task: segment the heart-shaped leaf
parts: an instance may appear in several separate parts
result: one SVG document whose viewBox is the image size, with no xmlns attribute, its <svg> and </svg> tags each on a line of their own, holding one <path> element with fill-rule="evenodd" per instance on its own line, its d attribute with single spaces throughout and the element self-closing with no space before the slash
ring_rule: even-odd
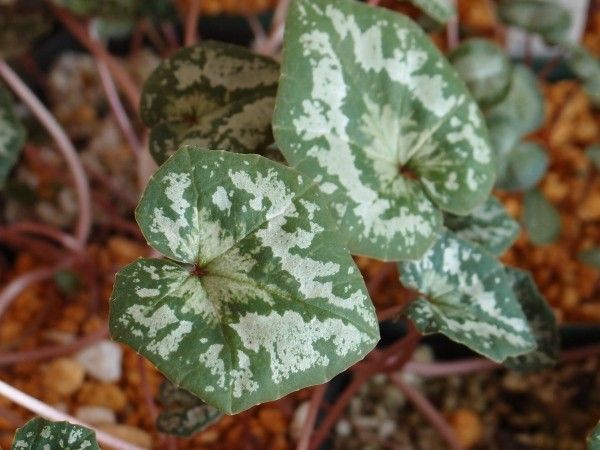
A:
<svg viewBox="0 0 600 450">
<path fill-rule="evenodd" d="M 478 103 L 483 106 L 490 106 L 503 99 L 509 91 L 511 79 L 512 66 L 506 54 L 498 45 L 487 39 L 476 38 L 465 41 L 449 54 L 448 58 L 464 81 Z"/>
<path fill-rule="evenodd" d="M 559 213 L 556 209 L 544 196 L 539 190 L 535 189 L 525 193 L 522 222 L 531 242 L 537 245 L 542 245 L 552 243 L 558 236 L 561 229 L 561 218 Z"/>
<path fill-rule="evenodd" d="M 423 11 L 427 15 L 436 21 L 443 24 L 448 22 L 456 17 L 457 13 L 453 3 L 451 0 L 408 0 L 408 1 Z"/>
<path fill-rule="evenodd" d="M 571 25 L 571 17 L 569 11 L 556 2 L 544 0 L 507 0 L 499 3 L 498 8 L 499 15 L 503 22 L 523 29 L 530 32 L 539 34 L 543 37 L 553 42 L 565 36 Z"/>
<path fill-rule="evenodd" d="M 348 0 L 299 0 L 292 3 L 286 27 L 281 76 L 273 127 L 278 145 L 291 164 L 317 181 L 337 216 L 339 227 L 347 237 L 350 252 L 391 260 L 418 258 L 432 245 L 442 224 L 441 210 L 465 215 L 488 196 L 494 177 L 493 160 L 484 122 L 477 107 L 460 78 L 419 27 L 403 15 Z"/>
<path fill-rule="evenodd" d="M 521 65 L 517 65 L 513 69 L 511 82 L 509 92 L 503 100 L 487 111 L 488 120 L 493 120 L 500 116 L 513 121 L 515 129 L 522 135 L 535 131 L 540 127 L 544 119 L 544 101 L 542 93 L 539 87 L 537 78 L 533 72 L 525 66 Z"/>
<path fill-rule="evenodd" d="M 578 256 L 580 261 L 584 262 L 583 263 L 592 267 L 600 268 L 600 247 L 593 247 L 588 249 L 581 251 Z"/>
<path fill-rule="evenodd" d="M 536 343 L 536 349 L 529 353 L 509 358 L 504 362 L 505 366 L 518 371 L 528 371 L 539 370 L 553 366 L 558 362 L 560 346 L 560 337 L 555 317 L 546 300 L 539 291 L 531 275 L 524 271 L 508 267 L 507 272 L 509 279 L 512 283 L 514 293 L 523 310 L 532 330 Z"/>
<path fill-rule="evenodd" d="M 142 259 L 124 268 L 117 275 L 111 303 L 110 326 L 113 338 L 129 345 L 147 357 L 171 380 L 224 412 L 238 412 L 261 402 L 273 400 L 300 388 L 324 382 L 364 357 L 376 345 L 379 335 L 376 317 L 361 276 L 346 248 L 318 188 L 294 170 L 259 156 L 184 147 L 166 162 L 151 179 L 136 211 L 136 218 L 149 244 L 172 260 Z"/>
<path fill-rule="evenodd" d="M 499 172 L 496 186 L 501 189 L 513 191 L 521 190 L 522 191 L 529 190 L 538 184 L 546 172 L 549 164 L 549 158 L 547 153 L 541 145 L 533 142 L 521 142 L 514 147 L 505 157 L 505 161 L 502 165 L 505 171 Z"/>
<path fill-rule="evenodd" d="M 587 440 L 587 450 L 600 450 L 600 422 L 592 431 L 588 437 Z"/>
<path fill-rule="evenodd" d="M 141 115 L 144 122 L 151 128 L 150 151 L 160 165 L 182 144 L 192 144 L 203 148 L 222 149 L 245 153 L 255 153 L 263 150 L 273 142 L 271 124 L 279 73 L 278 64 L 272 59 L 254 54 L 244 48 L 218 42 L 206 42 L 197 46 L 183 49 L 159 65 L 144 85 L 141 104 Z"/>
<path fill-rule="evenodd" d="M 420 261 L 399 263 L 400 278 L 404 285 L 420 292 L 421 296 L 410 305 L 408 314 L 420 331 L 426 334 L 439 332 L 497 362 L 502 362 L 508 357 L 523 354 L 535 349 L 535 342 L 525 316 L 514 294 L 503 267 L 494 257 L 475 245 L 454 236 L 451 232 L 446 231 Z"/>
<path fill-rule="evenodd" d="M 12 446 L 12 450 L 52 450 L 56 449 L 69 450 L 100 450 L 96 440 L 95 433 L 90 429 L 67 422 L 52 422 L 42 418 L 35 418 L 26 423 L 23 427 L 17 430 Z"/>
<path fill-rule="evenodd" d="M 4 187 L 8 175 L 17 160 L 25 140 L 25 129 L 16 115 L 13 109 L 11 98 L 9 93 L 0 85 L 0 188 Z"/>
<path fill-rule="evenodd" d="M 485 203 L 475 208 L 469 216 L 462 216 L 448 215 L 444 218 L 446 227 L 453 231 L 456 236 L 464 240 L 474 242 L 491 253 L 498 256 L 505 252 L 514 242 L 518 236 L 520 229 L 518 223 L 508 215 L 502 204 L 491 196 Z"/>
<path fill-rule="evenodd" d="M 596 144 L 589 146 L 586 150 L 586 155 L 592 162 L 596 168 L 596 169 L 600 171 L 600 144 Z"/>
<path fill-rule="evenodd" d="M 161 432 L 172 435 L 185 437 L 190 436 L 204 429 L 217 421 L 222 417 L 222 413 L 215 408 L 207 404 L 181 387 L 180 389 L 165 379 L 160 387 L 157 399 L 163 408 L 158 417 L 156 423 L 157 429 Z"/>
</svg>

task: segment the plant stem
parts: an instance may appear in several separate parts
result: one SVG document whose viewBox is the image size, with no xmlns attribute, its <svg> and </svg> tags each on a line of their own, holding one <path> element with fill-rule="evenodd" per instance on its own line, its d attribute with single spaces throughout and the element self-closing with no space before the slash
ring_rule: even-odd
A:
<svg viewBox="0 0 600 450">
<path fill-rule="evenodd" d="M 277 53 L 277 50 L 282 46 L 286 18 L 289 7 L 292 0 L 279 0 L 278 4 L 274 12 L 270 30 L 268 38 L 259 46 L 255 49 L 260 53 L 273 56 Z"/>
<path fill-rule="evenodd" d="M 89 183 L 81 162 L 75 149 L 69 138 L 53 116 L 4 60 L 0 60 L 0 75 L 43 125 L 54 140 L 58 149 L 65 159 L 73 177 L 78 201 L 79 215 L 76 230 L 76 238 L 81 251 L 85 246 L 91 230 L 92 222 L 91 197 Z"/>
<path fill-rule="evenodd" d="M 51 277 L 58 271 L 70 265 L 74 262 L 74 258 L 69 258 L 58 264 L 34 270 L 17 277 L 10 282 L 6 286 L 0 294 L 0 318 L 19 295 L 22 292 L 28 287 L 33 284 L 42 281 Z"/>
<path fill-rule="evenodd" d="M 313 392 L 305 422 L 302 428 L 299 441 L 297 446 L 297 450 L 309 450 L 310 440 L 312 435 L 319 410 L 323 401 L 324 395 L 326 390 L 327 384 L 323 384 L 316 387 Z"/>
<path fill-rule="evenodd" d="M 465 450 L 457 439 L 455 434 L 451 427 L 446 421 L 439 411 L 430 403 L 428 399 L 410 385 L 404 382 L 398 374 L 393 374 L 388 377 L 426 418 L 427 418 L 443 439 L 449 446 L 453 450 Z"/>
<path fill-rule="evenodd" d="M 20 233 L 27 233 L 49 238 L 60 244 L 67 249 L 75 253 L 79 253 L 80 249 L 79 244 L 73 237 L 58 230 L 45 225 L 32 222 L 22 222 L 11 225 L 7 228 L 8 232 L 12 231 Z"/>
<path fill-rule="evenodd" d="M 57 6 L 52 1 L 47 1 L 48 6 L 58 20 L 72 33 L 74 37 L 98 59 L 104 62 L 112 74 L 115 80 L 127 99 L 129 104 L 133 111 L 137 112 L 139 109 L 140 93 L 138 88 L 130 76 L 125 70 L 106 49 L 89 35 L 86 28 L 73 16 L 65 9 Z"/>
<path fill-rule="evenodd" d="M 191 0 L 190 9 L 187 13 L 185 20 L 185 30 L 184 45 L 187 47 L 196 44 L 198 41 L 198 33 L 197 31 L 200 12 L 200 0 Z"/>
<path fill-rule="evenodd" d="M 96 437 L 99 443 L 121 450 L 144 450 L 139 447 L 115 437 L 88 424 L 82 422 L 77 419 L 54 408 L 15 388 L 0 380 L 0 394 L 8 399 L 30 411 L 54 421 L 66 421 L 92 429 L 96 433 Z"/>
<path fill-rule="evenodd" d="M 492 361 L 481 358 L 475 358 L 471 359 L 467 359 L 451 362 L 443 362 L 425 363 L 414 361 L 407 362 L 404 368 L 406 371 L 424 377 L 443 377 L 455 375 L 463 375 L 475 372 L 480 372 L 494 370 L 503 368 L 504 367 Z"/>
<path fill-rule="evenodd" d="M 460 40 L 459 29 L 459 15 L 457 10 L 455 18 L 448 22 L 447 29 L 447 44 L 450 51 L 454 50 L 459 44 Z M 450 0 L 451 3 L 456 10 L 457 4 L 456 0 Z"/>
<path fill-rule="evenodd" d="M 70 354 L 86 347 L 104 339 L 108 336 L 108 327 L 104 326 L 98 330 L 73 342 L 63 345 L 43 347 L 28 351 L 22 351 L 10 353 L 0 353 L 0 366 L 4 366 L 20 362 L 47 359 Z"/>
</svg>

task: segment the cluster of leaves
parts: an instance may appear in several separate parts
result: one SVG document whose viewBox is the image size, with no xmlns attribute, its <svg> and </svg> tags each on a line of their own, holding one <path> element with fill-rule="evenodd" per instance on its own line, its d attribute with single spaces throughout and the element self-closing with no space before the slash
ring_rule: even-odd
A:
<svg viewBox="0 0 600 450">
<path fill-rule="evenodd" d="M 146 356 L 175 383 L 220 410 L 231 413 L 329 379 L 365 356 L 379 340 L 377 317 L 351 253 L 398 262 L 403 283 L 421 293 L 408 312 L 422 333 L 441 332 L 494 360 L 524 370 L 553 363 L 557 348 L 556 327 L 548 308 L 529 277 L 504 268 L 497 257 L 515 240 L 519 227 L 489 194 L 495 179 L 495 152 L 489 142 L 486 124 L 493 118 L 519 129 L 515 144 L 541 121 L 542 107 L 521 102 L 529 74 L 500 57 L 501 74 L 471 70 L 473 53 L 496 58 L 484 42 L 469 43 L 450 56 L 455 70 L 419 27 L 403 15 L 351 1 L 296 0 L 289 10 L 281 65 L 240 48 L 213 42 L 185 49 L 162 63 L 144 86 L 141 117 L 151 129 L 151 153 L 161 166 L 149 183 L 135 214 L 147 242 L 168 259 L 141 259 L 119 272 L 111 301 L 111 335 Z M 177 404 L 172 426 L 180 430 L 186 409 Z M 459 76 L 464 75 L 473 97 Z M 487 109 L 482 116 L 478 102 Z"/>
</svg>

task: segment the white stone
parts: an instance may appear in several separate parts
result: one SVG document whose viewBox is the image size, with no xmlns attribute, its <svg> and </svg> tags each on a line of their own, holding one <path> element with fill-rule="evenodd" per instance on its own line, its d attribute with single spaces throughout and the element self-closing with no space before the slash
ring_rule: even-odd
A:
<svg viewBox="0 0 600 450">
<path fill-rule="evenodd" d="M 76 410 L 75 417 L 83 422 L 93 425 L 95 424 L 108 423 L 116 423 L 116 417 L 115 412 L 105 407 L 97 406 L 81 406 Z"/>
<path fill-rule="evenodd" d="M 100 381 L 109 382 L 115 382 L 121 379 L 122 373 L 122 348 L 117 344 L 108 340 L 104 340 L 85 349 L 76 354 L 75 358 L 81 365 L 85 367 L 86 373 Z"/>
</svg>

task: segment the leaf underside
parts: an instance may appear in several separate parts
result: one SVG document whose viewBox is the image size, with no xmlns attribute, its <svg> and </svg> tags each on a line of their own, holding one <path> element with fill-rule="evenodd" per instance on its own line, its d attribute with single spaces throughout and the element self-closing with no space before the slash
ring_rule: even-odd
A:
<svg viewBox="0 0 600 450">
<path fill-rule="evenodd" d="M 420 9 L 431 18 L 440 23 L 446 23 L 455 18 L 457 14 L 456 10 L 453 4 L 450 0 L 407 0 Z"/>
<path fill-rule="evenodd" d="M 442 225 L 442 210 L 465 215 L 488 196 L 494 177 L 493 160 L 484 123 L 476 104 L 455 72 L 418 26 L 402 15 L 352 1 L 298 0 L 292 4 L 287 22 L 282 65 L 282 73 L 273 124 L 276 141 L 289 163 L 316 181 L 326 195 L 352 253 L 390 260 L 419 258 L 432 244 Z"/>
<path fill-rule="evenodd" d="M 12 450 L 52 450 L 56 449 L 69 450 L 100 450 L 96 440 L 95 433 L 90 429 L 67 422 L 52 422 L 42 418 L 36 418 L 26 423 L 23 427 L 17 430 L 13 441 Z"/>
<path fill-rule="evenodd" d="M 25 129 L 14 112 L 10 95 L 1 85 L 0 87 L 0 188 L 4 187 L 8 175 L 17 160 L 25 140 Z"/>
<path fill-rule="evenodd" d="M 171 260 L 141 259 L 118 272 L 111 302 L 110 328 L 114 338 L 131 346 L 149 359 L 171 380 L 224 412 L 235 413 L 262 402 L 276 399 L 300 388 L 324 382 L 361 359 L 374 347 L 379 337 L 376 317 L 361 276 L 345 247 L 318 189 L 294 170 L 258 156 L 184 147 L 165 163 L 151 179 L 136 211 L 136 217 L 148 243 Z"/>
<path fill-rule="evenodd" d="M 514 242 L 517 238 L 520 230 L 518 223 L 513 219 L 508 214 L 501 203 L 497 199 L 490 197 L 485 203 L 475 208 L 469 216 L 463 216 L 447 215 L 445 218 L 445 224 L 447 228 L 454 232 L 456 236 L 466 241 L 470 241 L 477 244 L 494 255 L 498 256 L 505 252 Z"/>
<path fill-rule="evenodd" d="M 162 62 L 145 83 L 142 94 L 141 113 L 143 121 L 152 129 L 150 139 L 150 150 L 155 160 L 161 164 L 183 144 L 195 145 L 202 148 L 221 149 L 244 153 L 255 153 L 265 150 L 273 141 L 271 124 L 279 73 L 278 64 L 272 59 L 254 54 L 245 48 L 218 42 L 206 42 L 199 45 L 183 49 L 170 58 Z"/>
<path fill-rule="evenodd" d="M 536 343 L 536 349 L 529 353 L 507 359 L 503 364 L 513 370 L 524 371 L 531 371 L 540 370 L 554 366 L 558 362 L 560 346 L 560 339 L 557 324 L 553 313 L 546 300 L 539 291 L 531 275 L 519 269 L 509 268 L 507 274 L 512 284 L 514 293 L 524 312 L 531 327 Z"/>
<path fill-rule="evenodd" d="M 504 51 L 496 44 L 486 39 L 474 38 L 463 42 L 447 57 L 467 85 L 474 98 L 483 106 L 490 106 L 503 99 L 509 91 L 511 78 L 512 66 Z"/>
<path fill-rule="evenodd" d="M 420 331 L 426 334 L 438 332 L 497 362 L 503 362 L 506 358 L 529 352 L 536 346 L 525 316 L 512 291 L 510 283 L 501 264 L 495 258 L 477 246 L 454 236 L 451 231 L 446 231 L 420 261 L 399 263 L 400 279 L 404 285 L 420 292 L 422 296 L 409 306 L 409 317 Z"/>
</svg>

